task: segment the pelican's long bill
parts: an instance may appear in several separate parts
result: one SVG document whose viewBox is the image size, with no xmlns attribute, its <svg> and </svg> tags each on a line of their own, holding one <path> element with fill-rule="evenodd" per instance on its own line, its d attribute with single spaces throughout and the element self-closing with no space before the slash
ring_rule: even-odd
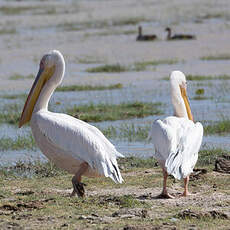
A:
<svg viewBox="0 0 230 230">
<path fill-rule="evenodd" d="M 182 97 L 184 101 L 187 113 L 189 119 L 193 121 L 193 117 L 190 106 L 189 101 L 187 95 L 186 88 L 182 86 L 180 86 L 180 89 Z"/>
<path fill-rule="evenodd" d="M 40 68 L 33 84 L 31 89 L 29 93 L 22 112 L 21 117 L 19 121 L 19 128 L 29 121 L 30 121 L 34 107 L 42 89 L 47 81 L 53 75 L 55 70 L 55 66 L 51 67 L 48 67 L 44 68 L 44 66 L 41 62 L 40 67 Z"/>
</svg>

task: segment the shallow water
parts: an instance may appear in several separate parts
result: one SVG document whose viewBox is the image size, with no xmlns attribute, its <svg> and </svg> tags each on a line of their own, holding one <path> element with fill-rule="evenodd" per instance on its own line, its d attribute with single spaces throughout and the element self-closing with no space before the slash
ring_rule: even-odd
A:
<svg viewBox="0 0 230 230">
<path fill-rule="evenodd" d="M 8 165 L 13 165 L 18 162 L 20 161 L 23 162 L 31 162 L 39 160 L 42 161 L 46 161 L 47 159 L 40 151 L 40 150 L 35 151 L 21 150 L 19 151 L 7 151 L 1 152 L 0 157 L 0 165 L 3 166 Z"/>
<path fill-rule="evenodd" d="M 116 149 L 120 152 L 125 156 L 132 156 L 139 157 L 143 158 L 152 157 L 154 150 L 153 145 L 146 140 L 140 141 L 131 142 L 118 140 L 109 139 L 115 145 Z M 9 165 L 14 164 L 19 161 L 31 162 L 37 160 L 45 161 L 47 159 L 41 152 L 37 147 L 36 150 L 22 150 L 14 151 L 10 150 L 6 151 L 2 151 L 0 154 L 0 165 Z M 230 141 L 229 143 L 230 136 L 216 136 L 208 136 L 203 138 L 202 146 L 201 149 L 207 149 L 218 148 L 230 150 Z M 27 127 L 23 129 L 19 129 L 13 126 L 1 125 L 0 130 L 1 138 L 9 137 L 15 139 L 19 135 L 27 135 L 31 133 L 30 128 L 31 127 Z M 152 122 L 152 117 L 148 117 L 144 119 L 133 119 L 125 121 L 105 122 L 97 123 L 97 127 L 101 128 L 105 128 L 111 125 L 115 127 L 120 127 L 121 124 L 124 124 L 124 122 L 132 124 L 138 124 L 138 126 L 149 124 L 150 127 Z"/>
<path fill-rule="evenodd" d="M 107 103 L 112 104 L 137 101 L 148 102 L 162 102 L 164 115 L 156 116 L 151 116 L 141 119 L 122 120 L 111 122 L 91 123 L 99 127 L 105 128 L 111 125 L 118 127 L 122 124 L 150 125 L 153 120 L 173 114 L 170 97 L 169 82 L 162 79 L 168 76 L 172 70 L 182 70 L 185 74 L 202 75 L 229 75 L 230 60 L 202 61 L 201 57 L 212 55 L 219 55 L 228 53 L 229 49 L 230 23 L 230 17 L 229 12 L 230 2 L 226 0 L 214 1 L 206 0 L 202 1 L 194 0 L 184 3 L 179 0 L 159 2 L 148 0 L 140 4 L 133 4 L 133 0 L 117 1 L 78 1 L 54 1 L 50 2 L 28 1 L 21 2 L 0 0 L 1 6 L 32 6 L 31 10 L 14 15 L 6 14 L 1 12 L 1 29 L 7 28 L 16 29 L 16 33 L 8 34 L 0 34 L 1 55 L 0 60 L 0 95 L 9 94 L 28 93 L 34 79 L 9 80 L 11 76 L 16 73 L 23 75 L 36 74 L 41 56 L 49 50 L 58 49 L 63 53 L 66 61 L 66 72 L 63 85 L 77 84 L 82 85 L 109 85 L 119 83 L 123 84 L 124 88 L 114 90 L 75 92 L 55 92 L 50 102 L 50 110 L 60 112 L 74 105 Z M 188 93 L 192 110 L 195 120 L 200 121 L 216 121 L 230 116 L 230 80 L 208 80 L 206 81 L 191 81 L 188 85 Z M 86 69 L 100 65 L 111 64 L 131 65 L 136 62 L 167 60 L 178 60 L 177 64 L 167 65 L 147 66 L 146 71 L 136 72 L 112 73 L 86 73 Z M 132 155 L 144 157 L 151 156 L 152 149 L 151 144 L 140 142 L 129 143 L 115 140 L 110 140 L 115 144 L 119 151 L 127 155 Z M 34 152 L 24 151 L 8 151 L 0 153 L 0 162 L 11 163 L 19 159 L 30 159 L 42 156 L 39 150 Z M 145 34 L 157 34 L 159 39 L 153 42 L 136 42 L 136 34 L 117 34 L 112 31 L 132 31 L 137 29 L 138 25 L 142 25 Z M 30 131 L 29 127 L 19 128 L 4 124 L 0 126 L 0 138 L 7 137 L 15 138 L 19 135 L 27 135 Z M 165 26 L 171 26 L 174 33 L 191 33 L 197 36 L 197 40 L 187 41 L 165 41 L 166 34 L 164 30 Z M 202 147 L 218 147 L 230 149 L 228 136 L 205 136 Z M 0 111 L 4 110 L 4 105 L 17 103 L 22 110 L 24 103 L 23 99 L 4 99 L 0 97 Z M 196 89 L 204 88 L 206 100 L 194 100 Z M 45 14 L 46 4 L 56 8 L 57 15 L 53 12 Z M 69 25 L 75 28 L 84 27 L 79 30 L 66 30 L 65 25 Z M 96 64 L 85 64 L 81 61 L 95 60 Z M 133 24 L 123 23 L 130 20 L 134 20 Z M 112 22 L 118 22 L 115 27 Z M 102 25 L 110 22 L 106 27 Z"/>
<path fill-rule="evenodd" d="M 28 126 L 27 126 L 23 128 L 19 129 L 18 126 L 10 125 L 6 124 L 2 124 L 1 126 L 0 124 L 0 139 L 3 138 L 8 138 L 15 139 L 19 136 L 25 136 L 29 134 L 27 133 L 30 133 L 31 128 Z"/>
<path fill-rule="evenodd" d="M 53 96 L 50 102 L 50 110 L 53 111 L 60 112 L 74 105 L 106 103 L 109 104 L 118 104 L 124 102 L 142 101 L 145 102 L 161 102 L 164 104 L 160 107 L 164 114 L 162 115 L 150 116 L 143 118 L 136 118 L 128 120 L 108 121 L 97 123 L 90 123 L 102 129 L 110 126 L 119 127 L 125 124 L 134 124 L 140 126 L 151 126 L 151 123 L 156 119 L 161 119 L 168 115 L 173 114 L 170 98 L 169 86 L 169 82 L 165 80 L 147 80 L 138 85 L 134 83 L 121 89 L 97 91 L 63 92 L 56 92 Z M 191 105 L 195 120 L 215 121 L 220 119 L 224 114 L 228 114 L 230 111 L 229 103 L 224 101 L 229 100 L 229 95 L 225 93 L 229 86 L 228 81 L 224 81 L 228 84 L 215 80 L 207 80 L 200 82 L 190 82 L 188 87 L 190 98 L 195 96 L 195 90 L 198 88 L 204 88 L 206 97 L 215 95 L 216 100 L 212 99 L 204 100 L 190 100 Z M 153 152 L 153 148 L 152 144 L 145 142 L 129 142 L 125 141 L 111 140 L 119 151 L 126 156 L 151 157 Z M 28 160 L 40 158 L 44 160 L 44 156 L 39 150 L 35 151 L 19 150 L 21 151 L 6 151 L 1 153 L 0 164 L 6 164 L 13 163 L 19 160 Z M 16 139 L 18 135 L 24 136 L 31 133 L 29 125 L 18 130 L 17 126 L 2 124 L 0 127 L 0 138 L 9 137 L 13 139 Z M 203 139 L 202 148 L 222 148 L 230 150 L 229 137 L 219 136 L 208 136 Z M 17 99 L 13 100 L 9 99 L 0 99 L 2 107 L 5 104 L 16 103 L 23 107 L 24 99 Z M 56 103 L 60 101 L 60 105 Z"/>
<path fill-rule="evenodd" d="M 97 123 L 90 123 L 102 129 L 110 126 L 119 127 L 125 124 L 134 124 L 140 126 L 151 126 L 151 123 L 156 119 L 161 119 L 168 115 L 173 114 L 170 98 L 169 86 L 169 82 L 165 80 L 152 80 L 144 81 L 139 84 L 134 83 L 121 89 L 97 91 L 63 92 L 56 92 L 53 96 L 50 102 L 50 111 L 63 112 L 67 107 L 71 107 L 74 105 L 107 103 L 108 104 L 118 104 L 124 102 L 142 101 L 143 102 L 161 102 L 164 104 L 160 107 L 164 114 L 162 115 L 150 116 L 139 119 L 136 118 L 128 120 L 108 121 Z M 218 120 L 225 114 L 230 113 L 230 107 L 228 102 L 229 96 L 226 92 L 229 87 L 228 81 L 223 81 L 225 82 L 214 80 L 208 80 L 200 82 L 190 82 L 188 88 L 190 98 L 195 97 L 195 90 L 198 88 L 205 88 L 205 96 L 210 97 L 215 95 L 215 101 L 213 98 L 206 100 L 190 100 L 191 105 L 195 120 L 213 121 Z M 152 144 L 145 142 L 129 142 L 125 141 L 111 140 L 120 152 L 126 156 L 151 157 L 153 152 Z M 1 153 L 1 164 L 15 163 L 19 160 L 26 161 L 33 159 L 41 158 L 42 160 L 46 159 L 44 156 L 39 150 L 35 151 L 19 150 L 21 151 L 6 151 Z M 24 136 L 31 133 L 29 125 L 18 130 L 17 126 L 2 124 L 0 127 L 0 138 L 9 137 L 13 139 L 16 139 L 18 135 Z M 219 136 L 211 136 L 203 138 L 202 148 L 222 148 L 230 150 L 229 137 Z M 22 108 L 24 103 L 23 99 L 17 99 L 13 100 L 0 98 L 2 109 L 5 104 L 19 104 Z"/>
</svg>

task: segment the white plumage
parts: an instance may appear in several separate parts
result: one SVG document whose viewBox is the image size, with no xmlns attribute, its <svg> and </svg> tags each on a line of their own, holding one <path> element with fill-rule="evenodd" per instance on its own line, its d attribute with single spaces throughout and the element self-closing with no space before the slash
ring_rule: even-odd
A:
<svg viewBox="0 0 230 230">
<path fill-rule="evenodd" d="M 109 177 L 116 183 L 122 183 L 122 178 L 117 165 L 116 157 L 123 157 L 97 128 L 71 116 L 59 113 L 54 113 L 44 110 L 42 110 L 32 115 L 31 124 L 32 131 L 35 138 L 36 142 L 45 155 L 57 165 L 72 174 L 76 174 L 78 170 L 78 166 L 83 162 L 87 162 L 90 166 L 84 175 L 91 176 L 100 176 L 98 175 Z"/>
<path fill-rule="evenodd" d="M 182 179 L 191 174 L 196 163 L 198 158 L 198 153 L 202 140 L 203 132 L 203 128 L 200 122 L 195 123 L 187 118 L 180 118 L 172 116 L 162 120 L 157 120 L 153 123 L 151 131 L 151 137 L 155 148 L 155 152 L 154 157 L 158 160 L 162 167 L 164 167 L 168 173 L 168 174 L 173 175 L 177 179 Z"/>
<path fill-rule="evenodd" d="M 116 158 L 122 156 L 102 133 L 102 132 L 95 127 L 68 115 L 59 113 L 53 113 L 48 111 L 48 103 L 51 96 L 56 88 L 63 80 L 65 69 L 65 63 L 62 54 L 58 51 L 54 50 L 48 54 L 44 55 L 40 63 L 40 69 L 29 94 L 24 107 L 19 124 L 20 127 L 29 121 L 31 126 L 34 137 L 37 144 L 44 154 L 59 167 L 75 175 L 72 180 L 74 190 L 72 194 L 73 196 L 76 192 L 79 196 L 84 196 L 84 190 L 83 183 L 81 183 L 81 176 L 84 175 L 92 177 L 104 176 L 109 177 L 116 183 L 122 183 L 123 180 L 119 170 Z"/>
<path fill-rule="evenodd" d="M 186 80 L 184 74 L 179 71 L 173 71 L 170 77 L 172 101 L 174 109 L 175 116 L 171 116 L 167 117 L 163 120 L 155 120 L 149 133 L 149 137 L 154 145 L 155 150 L 154 157 L 157 159 L 163 170 L 164 178 L 164 182 L 162 194 L 163 196 L 170 197 L 166 189 L 166 180 L 168 174 L 172 175 L 177 179 L 185 178 L 185 189 L 184 196 L 188 195 L 187 185 L 188 183 L 188 177 L 192 172 L 198 158 L 198 152 L 201 145 L 203 134 L 203 128 L 202 124 L 198 122 L 194 123 L 187 97 L 186 90 Z"/>
</svg>

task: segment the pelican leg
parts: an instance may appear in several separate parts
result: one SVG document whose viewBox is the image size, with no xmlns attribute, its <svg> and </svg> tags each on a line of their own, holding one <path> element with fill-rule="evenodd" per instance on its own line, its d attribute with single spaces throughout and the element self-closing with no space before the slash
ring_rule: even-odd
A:
<svg viewBox="0 0 230 230">
<path fill-rule="evenodd" d="M 184 177 L 184 191 L 182 195 L 183 196 L 185 197 L 191 194 L 189 192 L 188 189 L 189 177 L 188 175 L 185 179 Z"/>
<path fill-rule="evenodd" d="M 84 197 L 85 192 L 84 187 L 85 186 L 87 185 L 83 183 L 81 183 L 81 176 L 85 173 L 88 168 L 88 163 L 85 162 L 81 164 L 79 169 L 78 171 L 72 179 L 73 188 L 73 192 L 71 193 L 71 197 L 75 195 L 77 192 L 78 197 Z"/>
<path fill-rule="evenodd" d="M 175 198 L 175 197 L 169 194 L 166 187 L 167 185 L 167 180 L 168 174 L 166 170 L 164 169 L 162 169 L 163 175 L 163 188 L 162 193 L 158 196 L 161 198 L 169 198 L 167 199 L 171 198 Z"/>
</svg>

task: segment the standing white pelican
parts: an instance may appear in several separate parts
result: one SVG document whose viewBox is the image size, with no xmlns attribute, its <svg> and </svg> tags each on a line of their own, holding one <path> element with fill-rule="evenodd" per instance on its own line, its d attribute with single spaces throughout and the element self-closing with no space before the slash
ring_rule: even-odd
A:
<svg viewBox="0 0 230 230">
<path fill-rule="evenodd" d="M 53 113 L 48 111 L 48 103 L 52 94 L 56 88 L 63 80 L 65 69 L 65 64 L 63 56 L 59 51 L 54 50 L 43 56 L 40 62 L 40 68 L 24 106 L 19 123 L 19 128 L 29 121 L 31 126 L 32 132 L 38 146 L 45 155 L 59 167 L 74 175 L 72 179 L 73 189 L 71 196 L 76 194 L 82 198 L 84 195 L 84 184 L 80 182 L 82 175 L 93 177 L 104 176 L 109 177 L 116 183 L 122 183 L 123 180 L 118 167 L 116 157 L 122 157 L 122 156 L 102 133 L 95 127 L 68 115 L 59 113 Z"/>
<path fill-rule="evenodd" d="M 163 120 L 156 120 L 153 124 L 149 136 L 154 144 L 155 150 L 154 156 L 158 161 L 163 171 L 163 190 L 160 196 L 167 198 L 172 198 L 174 197 L 167 192 L 166 183 L 167 177 L 169 174 L 173 175 L 176 179 L 180 179 L 184 178 L 184 189 L 183 196 L 189 195 L 188 188 L 189 176 L 192 172 L 198 158 L 198 152 L 201 145 L 203 134 L 203 128 L 202 124 L 198 122 L 194 123 L 186 91 L 187 85 L 185 75 L 179 71 L 173 71 L 170 77 L 172 102 L 174 110 L 174 116 L 167 117 Z"/>
</svg>

